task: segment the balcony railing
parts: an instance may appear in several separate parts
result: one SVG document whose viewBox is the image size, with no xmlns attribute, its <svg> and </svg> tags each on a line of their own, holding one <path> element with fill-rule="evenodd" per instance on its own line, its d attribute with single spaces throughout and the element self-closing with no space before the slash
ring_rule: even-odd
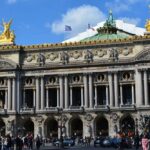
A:
<svg viewBox="0 0 150 150">
<path fill-rule="evenodd" d="M 22 107 L 20 110 L 20 113 L 34 113 L 35 109 L 33 108 L 26 107 Z"/>
</svg>

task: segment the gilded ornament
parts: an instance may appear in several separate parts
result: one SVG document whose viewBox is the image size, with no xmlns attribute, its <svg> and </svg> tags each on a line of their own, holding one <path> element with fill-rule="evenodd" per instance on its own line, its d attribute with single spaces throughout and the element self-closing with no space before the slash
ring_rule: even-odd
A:
<svg viewBox="0 0 150 150">
<path fill-rule="evenodd" d="M 10 29 L 10 27 L 12 23 L 12 19 L 7 23 L 2 20 L 2 25 L 4 29 L 2 33 L 0 35 L 0 42 L 1 46 L 3 44 L 13 44 L 15 39 L 15 35 L 13 30 L 12 32 Z"/>
</svg>

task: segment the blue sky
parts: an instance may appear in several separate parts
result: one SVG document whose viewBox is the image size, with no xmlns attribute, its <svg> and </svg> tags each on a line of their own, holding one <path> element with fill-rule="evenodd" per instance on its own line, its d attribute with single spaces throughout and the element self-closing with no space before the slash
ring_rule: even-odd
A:
<svg viewBox="0 0 150 150">
<path fill-rule="evenodd" d="M 5 21 L 9 21 L 12 17 L 13 23 L 11 27 L 15 32 L 16 36 L 16 44 L 21 45 L 39 44 L 46 43 L 58 43 L 83 31 L 87 30 L 87 24 L 89 23 L 93 26 L 102 21 L 106 19 L 109 9 L 112 9 L 115 19 L 122 19 L 129 23 L 133 23 L 140 27 L 144 27 L 147 18 L 150 18 L 150 8 L 148 8 L 149 4 L 150 4 L 150 0 L 0 0 L 0 22 L 3 18 Z M 64 32 L 64 26 L 69 24 L 72 28 L 72 32 Z M 4 29 L 0 26 L 0 32 Z"/>
</svg>

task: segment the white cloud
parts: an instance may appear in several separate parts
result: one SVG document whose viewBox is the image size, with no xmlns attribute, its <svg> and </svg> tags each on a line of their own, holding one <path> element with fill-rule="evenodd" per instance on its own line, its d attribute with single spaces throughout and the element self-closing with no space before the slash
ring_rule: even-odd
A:
<svg viewBox="0 0 150 150">
<path fill-rule="evenodd" d="M 80 32 L 85 31 L 87 28 L 88 23 L 89 23 L 93 26 L 97 24 L 99 22 L 104 21 L 106 17 L 105 17 L 104 13 L 100 11 L 97 7 L 89 5 L 82 5 L 82 6 L 68 10 L 66 14 L 63 14 L 61 20 L 54 21 L 52 24 L 48 23 L 47 22 L 45 26 L 49 28 L 51 27 L 52 32 L 53 32 L 57 34 L 65 33 L 67 37 L 70 37 L 75 35 Z M 70 25 L 72 27 L 72 31 L 65 32 L 64 29 L 65 25 Z"/>
<path fill-rule="evenodd" d="M 17 0 L 7 0 L 8 5 L 9 4 L 13 4 L 17 2 Z"/>
<path fill-rule="evenodd" d="M 124 22 L 130 23 L 135 25 L 139 25 L 141 21 L 141 19 L 139 18 L 133 18 L 123 17 L 118 19 L 125 21 Z"/>
</svg>

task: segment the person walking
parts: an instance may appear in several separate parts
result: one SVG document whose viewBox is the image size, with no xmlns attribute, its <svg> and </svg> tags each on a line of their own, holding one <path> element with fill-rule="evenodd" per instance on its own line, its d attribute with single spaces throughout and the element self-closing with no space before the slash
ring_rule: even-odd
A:
<svg viewBox="0 0 150 150">
<path fill-rule="evenodd" d="M 143 150 L 149 150 L 149 140 L 145 134 L 144 135 L 142 139 L 142 146 Z"/>
<path fill-rule="evenodd" d="M 41 141 L 39 136 L 37 134 L 36 141 L 36 149 L 39 150 L 41 145 Z"/>
<path fill-rule="evenodd" d="M 140 138 L 138 132 L 135 134 L 134 142 L 136 150 L 140 149 L 139 148 L 139 146 Z"/>
</svg>

